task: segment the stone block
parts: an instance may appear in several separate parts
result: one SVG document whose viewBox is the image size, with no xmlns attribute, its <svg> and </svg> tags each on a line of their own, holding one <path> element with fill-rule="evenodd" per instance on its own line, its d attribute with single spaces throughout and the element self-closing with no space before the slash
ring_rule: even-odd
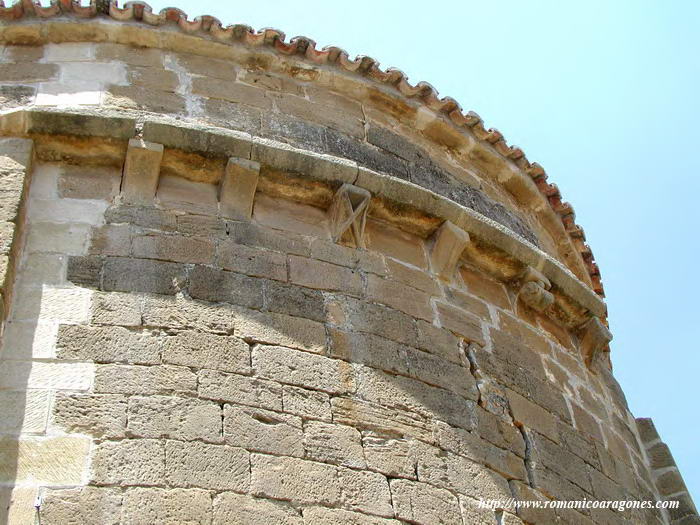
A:
<svg viewBox="0 0 700 525">
<path fill-rule="evenodd" d="M 251 494 L 255 496 L 283 500 L 288 500 L 294 503 L 336 506 L 341 502 L 341 489 L 336 467 L 326 464 L 287 457 L 268 456 L 259 454 L 251 454 Z"/>
<path fill-rule="evenodd" d="M 101 363 L 158 364 L 160 359 L 162 340 L 147 331 L 133 331 L 119 326 L 92 327 L 77 325 L 60 325 L 58 332 L 58 336 L 56 344 L 56 353 L 59 358 L 82 361 L 92 361 Z"/>
<path fill-rule="evenodd" d="M 417 469 L 415 449 L 415 444 L 413 440 L 403 438 L 390 434 L 384 434 L 372 431 L 363 431 L 362 436 L 362 445 L 369 470 L 377 471 L 392 478 L 398 478 L 417 479 Z"/>
<path fill-rule="evenodd" d="M 21 63 L 6 63 L 0 65 L 0 77 L 6 82 L 38 82 L 50 80 L 58 76 L 59 70 L 57 64 Z"/>
<path fill-rule="evenodd" d="M 214 244 L 210 239 L 175 235 L 144 235 L 134 237 L 132 243 L 132 252 L 135 257 L 151 259 L 157 259 L 177 262 L 207 264 L 212 262 L 214 255 Z"/>
<path fill-rule="evenodd" d="M 555 416 L 541 407 L 517 393 L 507 388 L 506 393 L 513 417 L 516 424 L 523 425 L 529 428 L 536 430 L 554 441 L 558 441 L 558 431 L 557 422 Z"/>
<path fill-rule="evenodd" d="M 126 70 L 127 80 L 132 86 L 161 90 L 169 92 L 177 92 L 180 83 L 178 77 L 174 72 L 166 70 L 161 67 L 137 66 L 133 65 Z"/>
<path fill-rule="evenodd" d="M 492 323 L 492 317 L 487 303 L 468 293 L 458 289 L 445 286 L 445 299 L 451 304 L 461 309 L 477 316 L 489 323 Z"/>
<path fill-rule="evenodd" d="M 286 412 L 300 416 L 305 419 L 315 419 L 325 421 L 330 421 L 332 417 L 331 413 L 330 398 L 328 394 L 316 391 L 288 385 L 282 386 L 282 402 L 285 413 Z"/>
<path fill-rule="evenodd" d="M 439 447 L 445 450 L 472 460 L 489 468 L 509 479 L 527 480 L 527 473 L 523 459 L 512 452 L 493 445 L 480 437 L 478 428 L 472 432 L 468 432 L 462 429 L 452 427 L 438 422 L 435 427 L 435 434 Z"/>
<path fill-rule="evenodd" d="M 41 505 L 41 523 L 49 525 L 120 525 L 122 496 L 117 489 L 94 487 L 80 487 L 67 489 L 53 489 L 45 491 Z"/>
<path fill-rule="evenodd" d="M 352 510 L 388 517 L 394 517 L 394 512 L 392 506 L 389 485 L 386 477 L 378 473 L 365 471 L 359 471 L 338 467 L 338 478 L 341 488 L 341 497 L 345 507 Z"/>
<path fill-rule="evenodd" d="M 393 279 L 423 291 L 431 296 L 438 296 L 442 295 L 440 284 L 434 278 L 429 272 L 413 267 L 391 258 L 386 258 L 386 264 L 390 274 Z"/>
<path fill-rule="evenodd" d="M 363 286 L 360 273 L 348 268 L 306 258 L 289 256 L 289 277 L 291 282 L 309 288 L 341 292 L 351 295 L 358 296 L 362 294 Z"/>
<path fill-rule="evenodd" d="M 418 480 L 442 488 L 462 494 L 477 494 L 484 499 L 501 500 L 507 500 L 512 496 L 507 480 L 497 473 L 479 464 L 465 458 L 450 453 L 446 453 L 438 448 L 425 446 L 418 453 L 417 466 Z"/>
<path fill-rule="evenodd" d="M 172 329 L 191 329 L 199 331 L 227 334 L 231 333 L 234 328 L 233 310 L 225 305 L 212 305 L 192 300 L 179 296 L 175 297 L 169 296 L 147 295 L 143 298 L 143 325 Z"/>
<path fill-rule="evenodd" d="M 27 239 L 25 245 L 25 250 L 29 253 L 37 252 L 52 253 L 56 253 L 68 255 L 83 255 L 86 249 L 90 228 L 88 224 L 58 223 L 43 222 L 45 223 L 33 223 L 27 234 Z"/>
<path fill-rule="evenodd" d="M 269 311 L 310 319 L 315 321 L 324 322 L 326 317 L 323 292 L 316 290 L 285 284 L 273 281 L 266 281 L 264 288 L 265 306 Z"/>
<path fill-rule="evenodd" d="M 441 326 L 466 339 L 471 342 L 483 345 L 485 341 L 480 320 L 472 314 L 466 311 L 448 304 L 440 302 L 435 302 Z"/>
<path fill-rule="evenodd" d="M 258 249 L 239 244 L 224 242 L 220 242 L 217 248 L 216 259 L 216 264 L 222 268 L 255 277 L 263 277 L 280 281 L 287 281 L 286 257 L 282 254 L 266 250 Z"/>
<path fill-rule="evenodd" d="M 423 319 L 432 322 L 434 314 L 430 301 L 430 296 L 421 291 L 393 280 L 385 279 L 375 275 L 367 275 L 367 296 L 369 300 L 387 305 L 419 319 Z"/>
<path fill-rule="evenodd" d="M 419 319 L 416 323 L 417 331 L 417 337 L 413 344 L 418 348 L 451 362 L 458 364 L 462 363 L 460 344 L 460 339 L 454 335 L 448 330 L 440 328 L 434 325 Z"/>
<path fill-rule="evenodd" d="M 416 235 L 410 234 L 392 226 L 369 219 L 366 226 L 366 231 L 368 243 L 368 249 L 379 252 L 387 256 L 411 265 L 418 269 L 425 270 L 428 266 L 423 239 Z"/>
<path fill-rule="evenodd" d="M 217 494 L 214 500 L 214 509 L 212 525 L 257 525 L 262 522 L 267 523 L 273 523 L 281 525 L 304 525 L 305 523 L 297 509 L 285 502 L 274 501 L 228 492 Z"/>
<path fill-rule="evenodd" d="M 6 110 L 7 109 L 29 106 L 33 105 L 36 95 L 37 89 L 31 86 L 15 85 L 12 84 L 0 86 L 0 107 Z"/>
<path fill-rule="evenodd" d="M 130 65 L 141 66 L 162 67 L 162 51 L 159 49 L 140 47 L 136 48 L 126 45 L 114 43 L 98 43 L 94 44 L 94 52 L 96 60 L 109 61 L 119 61 Z"/>
<path fill-rule="evenodd" d="M 130 226 L 124 225 L 107 224 L 93 229 L 92 232 L 88 253 L 95 255 L 129 256 L 131 254 L 132 230 Z"/>
<path fill-rule="evenodd" d="M 104 291 L 137 292 L 171 295 L 176 293 L 182 286 L 185 280 L 185 270 L 183 265 L 176 263 L 144 259 L 135 259 L 119 257 L 107 257 L 103 271 L 103 287 Z"/>
<path fill-rule="evenodd" d="M 122 510 L 122 521 L 134 525 L 151 525 L 157 523 L 169 523 L 206 524 L 210 523 L 212 508 L 212 497 L 209 491 L 198 489 L 186 489 L 142 488 L 128 489 L 123 495 Z"/>
<path fill-rule="evenodd" d="M 50 395 L 48 391 L 0 391 L 0 433 L 7 434 L 34 433 L 41 433 L 45 431 L 49 410 Z"/>
<path fill-rule="evenodd" d="M 282 234 L 247 222 L 231 222 L 229 225 L 229 239 L 234 243 L 263 248 L 278 252 L 300 255 L 308 257 L 310 253 L 310 244 L 309 240 L 301 236 L 289 233 Z"/>
<path fill-rule="evenodd" d="M 195 368 L 207 368 L 230 372 L 249 374 L 251 370 L 250 365 L 250 350 L 247 343 L 233 336 L 222 336 L 192 331 L 185 331 L 164 340 L 163 349 L 163 362 L 167 363 Z"/>
<path fill-rule="evenodd" d="M 314 460 L 348 467 L 364 469 L 367 467 L 362 449 L 360 432 L 354 428 L 349 426 L 313 421 L 305 423 L 304 430 L 304 447 L 307 458 Z"/>
<path fill-rule="evenodd" d="M 131 110 L 143 110 L 157 113 L 174 114 L 182 114 L 186 112 L 186 100 L 178 94 L 168 92 L 158 89 L 152 89 L 135 86 L 124 86 L 110 85 L 104 93 L 102 104 L 108 107 L 116 107 Z"/>
<path fill-rule="evenodd" d="M 354 390 L 354 380 L 351 366 L 346 362 L 322 356 L 278 346 L 269 346 L 259 345 L 253 349 L 253 367 L 258 375 L 281 383 L 304 387 L 322 391 L 332 394 L 344 393 Z"/>
<path fill-rule="evenodd" d="M 212 78 L 206 78 L 196 77 L 192 79 L 192 94 L 200 96 L 253 106 L 268 110 L 271 106 L 271 100 L 265 96 L 265 90 L 258 88 L 238 83 Z"/>
<path fill-rule="evenodd" d="M 434 487 L 428 484 L 407 480 L 395 479 L 390 481 L 392 499 L 396 517 L 400 519 L 420 523 L 441 523 L 445 525 L 462 525 L 459 503 L 456 497 L 446 490 Z"/>
<path fill-rule="evenodd" d="M 92 308 L 91 323 L 96 324 L 117 325 L 134 327 L 141 325 L 142 307 L 142 300 L 138 296 L 126 293 L 95 293 L 93 297 Z"/>
<path fill-rule="evenodd" d="M 282 411 L 282 389 L 280 385 L 271 381 L 234 374 L 229 374 L 212 370 L 201 370 L 198 375 L 199 382 L 198 387 L 198 393 L 200 397 L 212 400 L 233 402 L 245 405 Z"/>
<path fill-rule="evenodd" d="M 219 194 L 219 206 L 222 216 L 230 219 L 247 220 L 251 218 L 260 169 L 260 164 L 246 159 L 229 158 L 224 175 L 220 183 Z"/>
<path fill-rule="evenodd" d="M 320 353 L 325 350 L 326 340 L 325 327 L 321 324 L 312 320 L 280 314 L 259 312 L 236 307 L 232 314 L 235 326 L 235 335 L 249 342 L 284 346 L 301 349 L 309 352 Z"/>
<path fill-rule="evenodd" d="M 203 266 L 195 266 L 189 273 L 189 292 L 191 297 L 211 302 L 226 302 L 252 308 L 260 308 L 264 305 L 262 292 L 263 282 L 244 275 Z"/>
<path fill-rule="evenodd" d="M 144 228 L 165 231 L 174 231 L 177 227 L 177 223 L 176 216 L 171 212 L 148 206 L 137 206 L 119 205 L 108 208 L 105 213 L 105 220 L 109 223 L 125 223 L 130 224 Z"/>
<path fill-rule="evenodd" d="M 156 439 L 163 438 L 177 439 L 186 441 L 199 440 L 210 442 L 222 442 L 221 427 L 222 411 L 220 406 L 214 402 L 192 398 L 186 398 L 170 396 L 151 396 L 147 397 L 133 396 L 128 399 L 128 431 L 131 436 Z"/>
<path fill-rule="evenodd" d="M 378 403 L 374 403 L 361 400 L 338 397 L 332 397 L 331 404 L 334 422 L 353 426 L 358 429 L 375 431 L 392 435 L 398 434 L 407 437 L 413 437 L 430 442 L 433 440 L 432 431 L 432 425 L 426 418 L 413 412 L 392 407 L 385 407 Z"/>
<path fill-rule="evenodd" d="M 90 199 L 95 200 L 110 200 L 118 194 L 121 181 L 120 173 L 113 168 L 91 167 L 65 166 L 62 169 L 58 179 L 58 195 L 62 198 Z"/>
<path fill-rule="evenodd" d="M 26 436 L 21 438 L 7 436 L 0 439 L 0 483 L 6 486 L 11 485 L 26 486 L 30 484 L 35 484 L 43 486 L 56 486 L 73 485 L 81 483 L 90 447 L 90 439 L 80 436 L 34 437 Z"/>
<path fill-rule="evenodd" d="M 163 155 L 163 145 L 145 141 L 141 139 L 130 139 L 123 171 L 122 192 L 125 202 L 129 204 L 138 204 L 145 205 L 152 204 L 157 189 L 161 163 Z"/>
<path fill-rule="evenodd" d="M 342 112 L 337 106 L 321 104 L 301 97 L 285 93 L 275 98 L 275 103 L 278 109 L 283 113 L 291 115 L 335 129 L 346 134 L 360 138 L 364 137 L 364 117 L 360 105 L 347 99 Z"/>
<path fill-rule="evenodd" d="M 52 413 L 53 417 L 53 424 L 70 433 L 86 434 L 103 439 L 112 439 L 124 437 L 126 429 L 127 417 L 127 401 L 125 397 L 120 395 L 79 394 L 56 392 Z"/>
<path fill-rule="evenodd" d="M 0 367 L 0 390 L 6 389 L 11 390 L 40 389 L 72 390 L 83 391 L 90 389 L 92 380 L 94 365 L 86 363 L 64 363 L 37 361 L 32 362 L 22 361 L 3 361 Z"/>
<path fill-rule="evenodd" d="M 357 386 L 357 396 L 368 401 L 392 408 L 412 411 L 430 418 L 436 418 L 462 428 L 469 429 L 473 428 L 475 403 L 449 391 L 429 385 L 420 381 L 400 376 L 395 376 L 363 366 L 355 366 L 355 379 Z"/>
<path fill-rule="evenodd" d="M 237 492 L 247 492 L 249 488 L 251 467 L 248 452 L 240 448 L 223 445 L 215 445 L 197 442 L 167 441 L 165 445 L 165 466 L 167 482 L 173 486 L 196 487 L 217 490 L 229 490 Z"/>
<path fill-rule="evenodd" d="M 107 485 L 130 486 L 135 485 L 148 486 L 161 485 L 165 476 L 164 445 L 162 441 L 146 439 L 131 439 L 119 441 L 106 441 L 96 445 L 92 451 L 91 470 L 90 480 L 97 485 Z"/>
<path fill-rule="evenodd" d="M 375 334 L 399 342 L 410 345 L 417 339 L 417 332 L 414 319 L 407 315 L 385 306 L 357 300 L 352 298 L 344 298 L 326 306 L 330 310 L 335 304 L 342 313 L 343 322 L 338 324 L 345 324 L 357 331 Z"/>
<path fill-rule="evenodd" d="M 74 284 L 92 288 L 100 288 L 102 284 L 102 277 L 104 262 L 103 258 L 94 256 L 80 257 L 68 257 L 66 273 L 66 279 Z"/>
<path fill-rule="evenodd" d="M 3 336 L 4 356 L 9 359 L 51 358 L 55 357 L 54 345 L 58 328 L 58 321 L 44 321 L 28 320 L 14 322 L 6 321 Z"/>
<path fill-rule="evenodd" d="M 99 393 L 148 394 L 165 394 L 173 392 L 193 392 L 197 386 L 197 376 L 187 368 L 167 365 L 156 366 L 110 365 L 98 365 L 95 372 L 94 391 Z"/>
<path fill-rule="evenodd" d="M 256 408 L 228 404 L 224 406 L 223 425 L 223 430 L 226 443 L 252 451 L 278 455 L 304 457 L 304 435 L 302 431 L 302 420 L 297 416 L 283 414 Z"/>
</svg>

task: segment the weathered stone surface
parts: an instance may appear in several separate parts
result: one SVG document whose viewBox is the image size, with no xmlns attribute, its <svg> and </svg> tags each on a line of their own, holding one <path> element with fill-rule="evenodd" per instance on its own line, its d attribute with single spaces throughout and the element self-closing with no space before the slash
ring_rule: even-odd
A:
<svg viewBox="0 0 700 525">
<path fill-rule="evenodd" d="M 337 468 L 331 465 L 294 458 L 270 456 L 258 454 L 251 454 L 251 494 L 255 496 L 292 501 L 293 503 L 312 504 L 319 504 L 331 506 L 339 505 L 341 499 L 341 488 L 337 475 Z"/>
<path fill-rule="evenodd" d="M 130 397 L 128 403 L 128 428 L 129 434 L 135 437 L 150 438 L 168 438 L 188 441 L 199 440 L 210 442 L 222 442 L 221 427 L 222 410 L 218 404 L 210 401 L 193 398 L 186 398 L 154 395 L 149 397 L 135 396 Z"/>
<path fill-rule="evenodd" d="M 4 433 L 17 434 L 21 432 L 38 433 L 45 431 L 49 411 L 50 391 L 0 391 L 0 432 Z"/>
<path fill-rule="evenodd" d="M 207 368 L 230 372 L 246 374 L 250 373 L 250 350 L 247 343 L 233 336 L 222 336 L 192 331 L 185 331 L 164 339 L 163 346 L 163 362 L 196 368 Z"/>
<path fill-rule="evenodd" d="M 225 242 L 221 242 L 217 249 L 216 264 L 224 269 L 233 271 L 255 277 L 263 277 L 280 281 L 286 281 L 287 277 L 286 257 L 282 254 L 266 250 L 257 249 L 240 244 Z"/>
<path fill-rule="evenodd" d="M 118 490 L 108 488 L 82 487 L 80 488 L 47 490 L 42 500 L 41 511 L 41 522 L 50 525 L 119 525 L 121 512 L 122 496 Z"/>
<path fill-rule="evenodd" d="M 122 186 L 122 191 L 125 201 L 130 204 L 151 204 L 155 196 L 163 153 L 163 146 L 161 145 L 134 138 L 129 140 L 129 146 L 125 163 Z"/>
<path fill-rule="evenodd" d="M 354 470 L 340 467 L 338 471 L 338 479 L 341 489 L 341 498 L 345 507 L 354 510 L 386 517 L 393 517 L 394 513 L 392 507 L 390 490 L 387 478 L 378 473 Z"/>
<path fill-rule="evenodd" d="M 305 287 L 310 288 L 332 291 L 339 291 L 351 295 L 359 296 L 362 292 L 363 287 L 361 277 L 359 273 L 348 268 L 306 258 L 292 256 L 289 259 L 289 273 L 290 281 L 294 283 Z"/>
<path fill-rule="evenodd" d="M 304 448 L 309 459 L 356 468 L 366 469 L 366 464 L 361 443 L 361 436 L 359 431 L 352 427 L 343 425 L 311 421 L 304 424 Z"/>
<path fill-rule="evenodd" d="M 260 312 L 241 308 L 237 308 L 232 313 L 235 326 L 235 335 L 249 342 L 276 345 L 281 345 L 317 353 L 323 352 L 326 344 L 326 336 L 324 326 L 317 322 L 307 319 L 280 314 Z"/>
<path fill-rule="evenodd" d="M 107 291 L 130 292 L 141 292 L 161 294 L 175 294 L 181 287 L 185 280 L 185 270 L 183 266 L 176 263 L 142 259 L 135 259 L 119 257 L 106 257 L 103 273 L 103 289 Z"/>
<path fill-rule="evenodd" d="M 98 485 L 109 485 L 130 486 L 134 485 L 149 486 L 160 485 L 165 477 L 164 446 L 163 442 L 156 440 L 141 440 L 107 441 L 96 446 L 92 452 L 91 471 L 91 481 Z"/>
<path fill-rule="evenodd" d="M 214 445 L 196 442 L 167 441 L 165 445 L 165 464 L 166 478 L 171 485 L 183 487 L 198 487 L 219 490 L 231 490 L 237 492 L 247 492 L 250 481 L 250 461 L 248 452 L 240 448 L 223 445 Z"/>
<path fill-rule="evenodd" d="M 198 375 L 198 393 L 200 397 L 221 401 L 235 402 L 246 405 L 277 410 L 282 410 L 282 387 L 276 383 L 263 379 L 253 378 L 236 374 L 229 374 L 212 370 L 201 370 Z"/>
<path fill-rule="evenodd" d="M 323 293 L 319 291 L 301 287 L 280 283 L 273 281 L 266 281 L 264 289 L 265 305 L 268 310 L 322 322 L 326 319 L 324 299 Z"/>
<path fill-rule="evenodd" d="M 161 339 L 146 331 L 132 331 L 122 327 L 100 327 L 94 328 L 78 325 L 61 325 L 58 332 L 57 353 L 58 358 L 103 363 L 113 363 L 118 362 L 134 364 L 159 364 L 162 344 Z"/>
<path fill-rule="evenodd" d="M 304 436 L 301 418 L 286 414 L 282 414 L 262 409 L 228 404 L 224 406 L 223 421 L 223 431 L 226 442 L 231 445 L 244 448 L 248 450 L 278 455 L 304 457 Z"/>
<path fill-rule="evenodd" d="M 260 345 L 253 349 L 253 367 L 258 375 L 282 383 L 324 391 L 333 394 L 348 392 L 354 389 L 352 370 L 349 364 L 342 361 L 282 347 Z"/>
<path fill-rule="evenodd" d="M 331 421 L 331 413 L 330 398 L 328 394 L 316 391 L 288 385 L 284 385 L 282 389 L 282 397 L 284 411 L 300 416 L 307 419 L 316 419 L 326 421 Z"/>
<path fill-rule="evenodd" d="M 191 271 L 189 277 L 190 282 L 189 287 L 190 294 L 193 298 L 213 302 L 227 302 L 251 308 L 259 308 L 263 306 L 262 290 L 263 282 L 237 273 L 219 270 L 203 266 L 195 266 Z"/>
<path fill-rule="evenodd" d="M 462 525 L 459 503 L 456 497 L 446 490 L 434 487 L 428 484 L 405 480 L 395 479 L 390 482 L 392 498 L 396 516 L 400 519 L 420 523 L 440 523 L 446 525 Z"/>
<path fill-rule="evenodd" d="M 58 392 L 55 397 L 53 409 L 53 423 L 66 431 L 91 435 L 98 438 L 109 439 L 124 437 L 127 419 L 127 401 L 125 397 L 120 395 L 73 394 Z"/>
<path fill-rule="evenodd" d="M 262 520 L 266 523 L 273 523 L 281 525 L 301 525 L 305 524 L 298 510 L 286 503 L 227 492 L 216 495 L 214 499 L 214 508 L 212 525 L 258 525 Z"/>
<path fill-rule="evenodd" d="M 140 258 L 157 259 L 177 262 L 207 264 L 213 260 L 214 252 L 214 246 L 211 240 L 202 238 L 173 235 L 166 236 L 162 235 L 146 235 L 133 237 L 131 249 L 134 256 Z"/>
<path fill-rule="evenodd" d="M 386 279 L 373 275 L 369 275 L 367 279 L 367 297 L 374 302 L 382 303 L 408 314 L 418 319 L 423 319 L 432 322 L 434 314 L 430 301 L 430 296 L 416 289 L 391 280 Z"/>
<path fill-rule="evenodd" d="M 371 431 L 364 431 L 362 435 L 362 444 L 368 468 L 382 473 L 392 478 L 400 478 L 417 479 L 417 472 L 415 442 L 411 440 Z"/>
<path fill-rule="evenodd" d="M 197 376 L 186 367 L 168 366 L 101 365 L 96 368 L 94 387 L 95 392 L 106 393 L 140 394 L 144 395 L 177 392 L 191 392 L 195 390 L 197 385 Z"/>
<path fill-rule="evenodd" d="M 555 416 L 519 394 L 506 388 L 506 393 L 508 400 L 515 422 L 536 430 L 547 436 L 554 441 L 558 441 L 558 437 L 557 422 Z"/>
<path fill-rule="evenodd" d="M 126 491 L 123 496 L 122 511 L 122 518 L 123 522 L 135 525 L 150 525 L 156 523 L 180 523 L 209 525 L 211 517 L 212 499 L 210 492 L 205 490 L 194 489 L 134 488 Z"/>
</svg>

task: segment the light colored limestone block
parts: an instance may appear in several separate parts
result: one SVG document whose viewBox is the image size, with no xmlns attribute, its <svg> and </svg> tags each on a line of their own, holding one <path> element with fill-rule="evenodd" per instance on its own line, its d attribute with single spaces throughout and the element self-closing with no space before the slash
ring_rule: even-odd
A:
<svg viewBox="0 0 700 525">
<path fill-rule="evenodd" d="M 260 168 L 260 164 L 246 159 L 229 158 L 225 172 L 220 184 L 219 193 L 219 206 L 221 215 L 227 218 L 243 220 L 250 220 L 253 208 L 253 203 L 257 186 Z"/>
<path fill-rule="evenodd" d="M 131 204 L 151 204 L 155 196 L 158 183 L 161 163 L 163 155 L 163 145 L 149 142 L 139 139 L 130 139 L 123 171 L 122 188 L 122 194 L 125 202 Z"/>
</svg>

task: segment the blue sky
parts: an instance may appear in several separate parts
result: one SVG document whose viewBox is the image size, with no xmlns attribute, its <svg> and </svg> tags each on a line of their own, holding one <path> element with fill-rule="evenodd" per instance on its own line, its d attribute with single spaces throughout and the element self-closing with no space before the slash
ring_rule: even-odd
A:
<svg viewBox="0 0 700 525">
<path fill-rule="evenodd" d="M 277 1 L 246 2 L 171 0 L 150 2 L 156 10 L 171 4 L 193 16 L 209 13 L 227 23 L 246 23 L 256 28 L 276 27 L 290 36 L 305 35 L 324 45 L 340 45 L 352 55 L 365 54 L 407 73 L 413 81 L 425 80 L 482 116 L 488 125 L 498 128 L 510 143 L 522 147 L 530 160 L 540 162 L 576 209 L 578 223 L 584 227 L 603 276 L 613 333 L 612 356 L 615 371 L 635 416 L 652 417 L 663 439 L 668 443 L 696 502 L 700 503 L 699 399 L 698 305 L 700 282 L 697 276 L 698 242 L 695 227 L 700 175 L 698 154 L 700 111 L 699 2 L 590 1 L 584 2 L 533 1 L 462 1 L 434 3 L 402 1 L 305 2 Z"/>
</svg>

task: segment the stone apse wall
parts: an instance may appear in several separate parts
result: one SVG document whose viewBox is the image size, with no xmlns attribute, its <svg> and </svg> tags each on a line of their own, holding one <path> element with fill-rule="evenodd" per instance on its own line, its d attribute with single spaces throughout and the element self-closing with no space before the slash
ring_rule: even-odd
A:
<svg viewBox="0 0 700 525">
<path fill-rule="evenodd" d="M 670 455 L 648 420 L 635 421 L 610 370 L 607 326 L 599 273 L 572 212 L 541 169 L 449 99 L 438 99 L 428 85 L 410 86 L 397 70 L 381 71 L 371 59 L 351 60 L 336 48 L 320 52 L 305 38 L 288 43 L 275 31 L 254 33 L 240 26 L 225 29 L 209 18 L 189 23 L 174 9 L 157 16 L 142 6 L 80 7 L 64 2 L 45 9 L 23 3 L 0 11 L 6 22 L 0 29 L 0 178 L 3 324 L 0 377 L 0 522 L 53 524 L 517 524 L 698 523 L 697 513 Z M 679 499 L 680 507 L 672 511 L 544 510 L 478 508 L 478 499 Z"/>
</svg>

